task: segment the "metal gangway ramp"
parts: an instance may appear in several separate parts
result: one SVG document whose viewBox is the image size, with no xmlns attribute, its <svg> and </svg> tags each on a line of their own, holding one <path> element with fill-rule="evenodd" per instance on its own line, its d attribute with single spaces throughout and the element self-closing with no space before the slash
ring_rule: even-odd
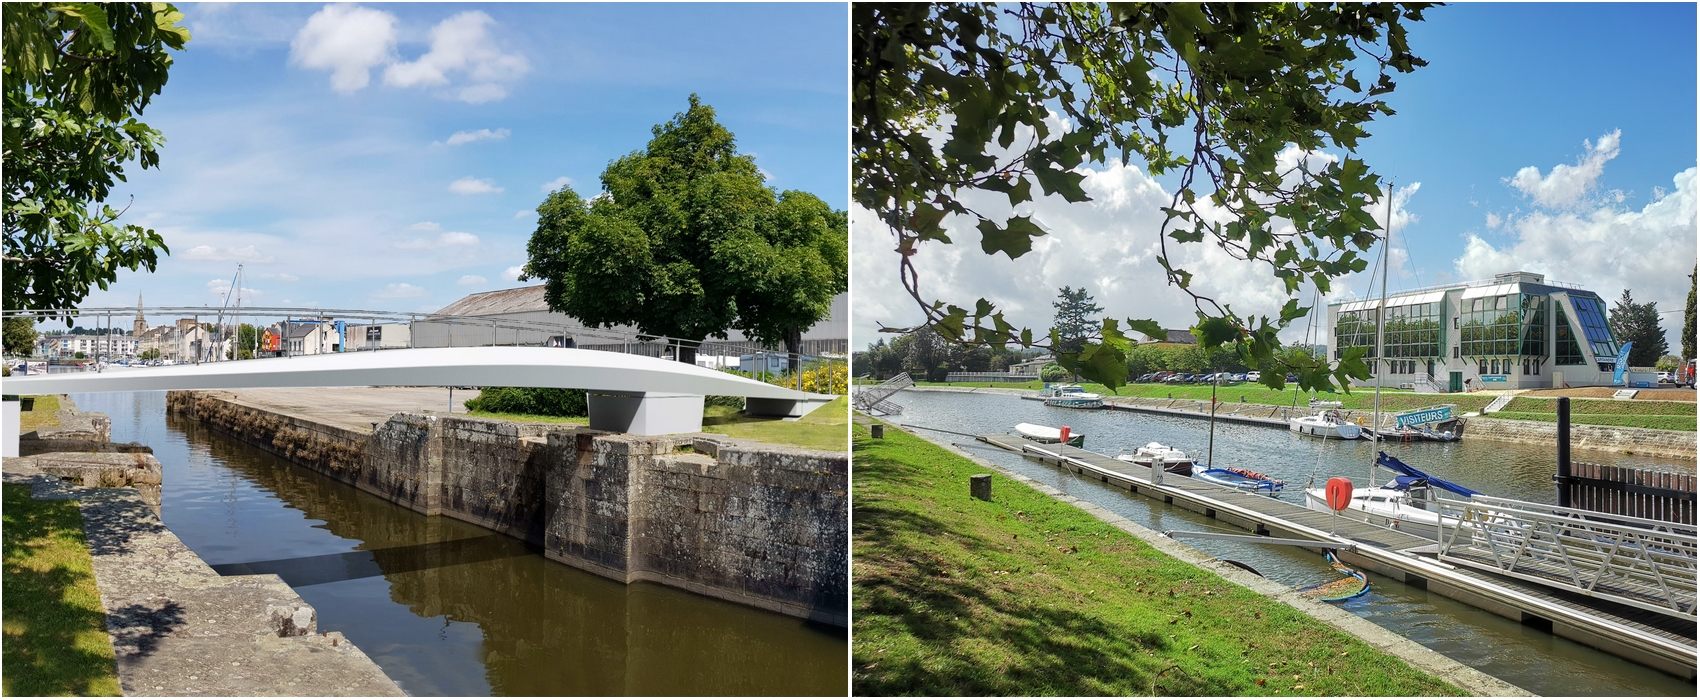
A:
<svg viewBox="0 0 1700 700">
<path fill-rule="evenodd" d="M 890 415 L 900 414 L 903 410 L 902 406 L 886 400 L 904 389 L 914 386 L 912 378 L 906 371 L 878 385 L 863 389 L 858 389 L 853 393 L 852 403 L 855 408 L 869 414 Z"/>
<path fill-rule="evenodd" d="M 1438 556 L 1442 560 L 1690 620 L 1696 620 L 1696 527 L 1688 525 L 1477 495 L 1466 501 L 1438 498 L 1446 514 L 1439 529 Z"/>
</svg>

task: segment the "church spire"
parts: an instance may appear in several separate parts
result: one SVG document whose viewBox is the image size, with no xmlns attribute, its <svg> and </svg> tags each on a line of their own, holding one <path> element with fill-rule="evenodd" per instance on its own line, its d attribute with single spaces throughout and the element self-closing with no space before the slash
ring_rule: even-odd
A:
<svg viewBox="0 0 1700 700">
<path fill-rule="evenodd" d="M 138 292 L 138 305 L 136 317 L 133 326 L 133 333 L 138 336 L 149 330 L 143 314 L 143 306 L 142 295 Z"/>
</svg>

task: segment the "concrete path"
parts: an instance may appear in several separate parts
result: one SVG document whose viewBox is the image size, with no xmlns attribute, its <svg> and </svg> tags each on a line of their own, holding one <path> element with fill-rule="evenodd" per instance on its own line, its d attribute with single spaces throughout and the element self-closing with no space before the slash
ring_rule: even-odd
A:
<svg viewBox="0 0 1700 700">
<path fill-rule="evenodd" d="M 361 387 L 357 388 L 277 388 L 210 391 L 205 393 L 230 396 L 243 403 L 286 414 L 311 418 L 315 421 L 364 432 L 371 432 L 373 423 L 384 424 L 395 413 L 449 412 L 451 406 L 450 389 L 435 387 Z M 455 389 L 453 393 L 452 412 L 466 414 L 465 402 L 478 396 L 479 391 Z"/>
<path fill-rule="evenodd" d="M 163 525 L 136 489 L 76 487 L 61 479 L 7 459 L 4 482 L 31 484 L 36 499 L 77 500 L 81 511 L 123 693 L 128 696 L 395 696 L 405 695 L 374 662 L 339 633 L 316 633 L 316 612 L 274 574 L 221 577 Z"/>
</svg>

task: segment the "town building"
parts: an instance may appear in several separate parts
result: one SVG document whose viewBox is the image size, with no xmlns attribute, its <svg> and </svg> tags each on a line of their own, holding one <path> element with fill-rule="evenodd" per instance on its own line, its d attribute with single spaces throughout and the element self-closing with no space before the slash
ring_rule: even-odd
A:
<svg viewBox="0 0 1700 700">
<path fill-rule="evenodd" d="M 1373 378 L 1353 381 L 1355 386 L 1405 387 L 1451 392 L 1479 389 L 1518 389 L 1611 385 L 1619 344 L 1610 331 L 1605 303 L 1597 294 L 1572 284 L 1548 281 L 1542 274 L 1512 271 L 1489 280 L 1436 286 L 1400 292 L 1388 298 L 1378 342 L 1379 299 L 1339 302 L 1328 306 L 1326 332 L 1329 357 L 1338 361 L 1348 348 L 1365 347 Z"/>
<path fill-rule="evenodd" d="M 345 337 L 347 349 L 353 351 L 410 348 L 410 324 L 402 323 L 374 323 L 372 324 L 350 324 L 346 326 Z"/>
</svg>

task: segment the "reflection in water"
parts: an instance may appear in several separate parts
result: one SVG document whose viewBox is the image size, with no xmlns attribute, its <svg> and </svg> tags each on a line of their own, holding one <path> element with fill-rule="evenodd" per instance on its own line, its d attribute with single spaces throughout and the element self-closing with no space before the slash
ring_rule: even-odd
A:
<svg viewBox="0 0 1700 700">
<path fill-rule="evenodd" d="M 80 409 L 107 412 L 113 419 L 113 439 L 150 444 L 165 467 L 163 517 L 174 532 L 221 573 L 277 573 L 320 612 L 320 628 L 344 633 L 412 695 L 501 695 L 714 694 L 844 695 L 847 691 L 847 641 L 843 629 L 818 629 L 798 620 L 651 584 L 624 585 L 544 559 L 536 547 L 464 522 L 416 514 L 214 433 L 194 421 L 164 418 L 164 393 L 76 395 Z"/>
<path fill-rule="evenodd" d="M 1694 684 L 1435 594 L 1371 573 L 1372 592 L 1339 606 L 1458 661 L 1542 696 L 1694 695 Z M 1114 455 L 1154 441 L 1179 447 L 1202 458 L 1208 438 L 1207 421 L 1120 411 L 1086 411 L 1049 407 L 1010 395 L 906 392 L 894 399 L 906 407 L 895 422 L 972 434 L 1008 433 L 1016 422 L 1065 425 L 1086 434 L 1086 449 Z M 1551 481 L 1557 454 L 1554 447 L 1492 442 L 1383 444 L 1383 450 L 1418 468 L 1488 494 L 1552 503 L 1557 495 Z M 1262 470 L 1297 487 L 1314 473 L 1319 483 L 1336 474 L 1366 480 L 1372 452 L 1368 441 L 1320 441 L 1265 427 L 1217 423 L 1215 439 L 1216 463 Z M 1221 531 L 1244 535 L 1245 531 L 1181 508 L 1167 505 L 958 436 L 916 430 L 930 439 L 952 442 L 975 455 L 1156 530 Z M 1318 556 L 1303 549 L 1193 539 L 1185 543 L 1213 555 L 1247 562 L 1268 578 L 1294 588 L 1338 578 Z M 1635 458 L 1577 450 L 1574 459 L 1692 471 L 1694 462 Z M 1289 488 L 1282 499 L 1303 503 L 1298 488 Z"/>
</svg>

